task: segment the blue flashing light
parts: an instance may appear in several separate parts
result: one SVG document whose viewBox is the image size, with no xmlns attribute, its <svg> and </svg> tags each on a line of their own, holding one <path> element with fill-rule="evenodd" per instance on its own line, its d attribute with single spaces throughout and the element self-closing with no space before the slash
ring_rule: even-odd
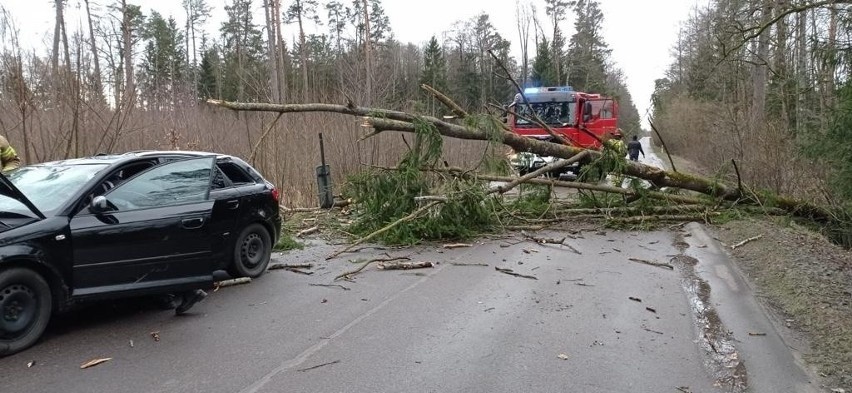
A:
<svg viewBox="0 0 852 393">
<path fill-rule="evenodd" d="M 536 93 L 540 90 L 537 88 L 525 88 L 524 90 L 524 94 L 529 94 Z"/>
</svg>

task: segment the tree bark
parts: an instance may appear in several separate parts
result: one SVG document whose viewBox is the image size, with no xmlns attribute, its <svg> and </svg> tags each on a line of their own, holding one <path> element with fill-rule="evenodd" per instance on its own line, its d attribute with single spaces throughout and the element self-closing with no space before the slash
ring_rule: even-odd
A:
<svg viewBox="0 0 852 393">
<path fill-rule="evenodd" d="M 133 50 L 132 31 L 133 27 L 131 17 L 128 7 L 127 0 L 121 0 L 122 20 L 121 28 L 123 47 L 123 63 L 125 79 L 124 94 L 123 98 L 126 102 L 126 106 L 132 106 L 135 99 L 135 89 L 133 67 L 133 58 L 132 54 Z"/>
<path fill-rule="evenodd" d="M 307 102 L 309 99 L 308 94 L 309 90 L 308 83 L 307 57 L 306 42 L 303 24 L 303 9 L 300 2 L 302 0 L 295 0 L 299 3 L 297 20 L 299 29 L 300 49 L 299 47 L 302 81 L 302 98 L 303 102 Z"/>
<path fill-rule="evenodd" d="M 275 25 L 275 16 L 274 18 L 275 9 L 274 4 L 275 0 L 264 0 L 263 5 L 264 6 L 267 35 L 268 65 L 269 90 L 271 95 L 271 99 L 273 103 L 281 103 L 278 87 L 279 85 L 278 79 L 280 63 L 277 54 L 277 25 Z"/>
<path fill-rule="evenodd" d="M 54 74 L 58 71 L 59 59 L 59 50 L 61 31 L 61 27 L 63 18 L 62 16 L 64 4 L 64 0 L 55 0 L 55 24 L 53 42 L 53 48 L 51 62 L 51 67 Z"/>
<path fill-rule="evenodd" d="M 372 101 L 372 64 L 371 60 L 372 56 L 371 51 L 371 38 L 370 34 L 371 32 L 370 23 L 369 6 L 367 0 L 362 0 L 364 9 L 365 31 L 364 30 L 365 53 L 366 74 L 365 89 L 366 96 L 365 105 L 371 105 Z"/>
<path fill-rule="evenodd" d="M 752 101 L 752 131 L 756 130 L 764 126 L 765 114 L 767 71 L 767 62 L 769 47 L 770 29 L 766 29 L 758 36 L 757 49 L 757 53 L 754 59 Z M 772 18 L 772 7 L 769 0 L 761 0 L 761 25 L 768 23 Z"/>
<path fill-rule="evenodd" d="M 288 96 L 286 70 L 287 64 L 286 51 L 284 47 L 284 42 L 281 30 L 281 15 L 280 0 L 273 0 L 273 11 L 274 21 L 276 28 L 276 49 L 275 49 L 278 74 L 276 79 L 278 83 L 276 87 L 278 91 L 278 95 L 281 102 L 285 102 Z"/>
<path fill-rule="evenodd" d="M 92 21 L 92 16 L 91 14 L 89 0 L 85 0 L 85 3 L 90 41 L 90 47 L 92 56 L 94 71 L 93 80 L 95 93 L 99 101 L 103 99 L 103 91 L 100 66 L 99 55 L 97 51 L 97 44 Z"/>
</svg>

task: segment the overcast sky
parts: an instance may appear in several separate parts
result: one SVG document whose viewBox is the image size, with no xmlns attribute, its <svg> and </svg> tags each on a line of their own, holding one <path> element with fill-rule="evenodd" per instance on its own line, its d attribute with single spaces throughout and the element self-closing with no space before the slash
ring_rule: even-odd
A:
<svg viewBox="0 0 852 393">
<path fill-rule="evenodd" d="M 625 72 L 627 85 L 645 125 L 645 119 L 655 79 L 662 77 L 665 69 L 671 61 L 671 49 L 676 40 L 680 23 L 685 20 L 697 4 L 706 4 L 708 0 L 599 0 L 604 16 L 603 35 L 612 50 L 612 60 Z M 484 11 L 489 14 L 493 24 L 502 36 L 510 39 L 517 59 L 519 51 L 515 14 L 517 0 L 383 0 L 383 4 L 395 35 L 399 41 L 422 44 L 434 34 L 439 36 L 450 28 L 455 21 L 468 19 Z M 16 20 L 24 46 L 45 48 L 50 46 L 53 22 L 53 0 L 3 0 L 1 4 L 9 10 Z M 143 10 L 147 15 L 152 8 L 167 16 L 172 14 L 181 26 L 184 20 L 180 0 L 130 0 L 130 2 L 143 5 Z M 214 11 L 207 30 L 212 34 L 217 34 L 219 25 L 225 16 L 224 9 L 225 0 L 208 0 Z M 66 18 L 72 30 L 74 23 L 84 20 L 85 15 L 74 10 L 81 10 L 82 0 L 67 0 L 70 8 Z M 573 16 L 569 15 L 561 28 L 569 37 L 573 32 Z M 542 23 L 546 25 L 543 0 L 532 0 L 539 10 Z M 254 0 L 254 7 L 258 9 L 256 23 L 263 23 L 260 0 Z M 106 4 L 112 0 L 90 0 L 94 4 Z M 282 7 L 289 5 L 289 0 L 282 0 Z M 324 20 L 325 13 L 322 9 L 319 13 Z M 320 31 L 326 31 L 326 26 L 320 26 Z"/>
</svg>

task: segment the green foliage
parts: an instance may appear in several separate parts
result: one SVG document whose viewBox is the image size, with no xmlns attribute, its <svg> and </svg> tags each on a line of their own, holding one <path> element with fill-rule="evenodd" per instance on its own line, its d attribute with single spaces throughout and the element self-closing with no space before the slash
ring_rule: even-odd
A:
<svg viewBox="0 0 852 393">
<path fill-rule="evenodd" d="M 579 181 L 596 183 L 604 180 L 609 173 L 620 173 L 626 167 L 627 163 L 625 160 L 624 155 L 620 149 L 609 147 L 613 145 L 608 143 L 607 148 L 603 149 L 600 158 L 596 159 L 587 165 L 583 166 L 579 175 Z M 618 177 L 622 175 L 612 175 Z M 619 180 L 618 185 L 622 184 Z"/>
<path fill-rule="evenodd" d="M 247 83 L 247 81 L 266 80 L 263 37 L 259 28 L 253 21 L 252 0 L 232 0 L 230 5 L 225 6 L 227 20 L 221 24 L 220 30 L 222 37 L 222 54 L 224 71 L 219 83 L 223 99 L 241 101 L 256 101 L 265 100 L 266 83 Z"/>
<path fill-rule="evenodd" d="M 522 217 L 539 217 L 545 214 L 551 208 L 552 194 L 552 187 L 546 185 L 522 184 L 518 188 L 519 192 L 519 196 L 508 204 L 507 208 L 515 214 Z"/>
<path fill-rule="evenodd" d="M 210 98 L 220 98 L 219 94 L 217 72 L 220 63 L 219 61 L 218 52 L 214 49 L 209 49 L 203 53 L 202 60 L 199 71 L 197 91 L 198 90 L 199 99 L 204 100 Z"/>
<path fill-rule="evenodd" d="M 829 173 L 829 184 L 840 201 L 844 201 L 848 207 L 852 207 L 852 81 L 848 81 L 840 90 L 838 96 L 838 104 L 833 114 L 833 118 L 830 127 L 824 135 L 807 139 L 807 143 L 804 147 L 806 153 L 827 168 Z"/>
<path fill-rule="evenodd" d="M 546 38 L 543 37 L 537 48 L 536 56 L 533 61 L 531 78 L 532 82 L 535 86 L 554 86 L 558 84 L 558 77 L 555 69 L 550 46 Z"/>
<path fill-rule="evenodd" d="M 449 197 L 446 203 L 440 204 L 420 218 L 402 223 L 385 232 L 378 240 L 391 244 L 413 244 L 423 240 L 448 239 L 465 239 L 493 226 L 492 203 L 487 197 L 483 184 L 474 180 L 447 180 L 421 170 L 421 168 L 434 166 L 441 157 L 442 137 L 430 123 L 415 121 L 417 133 L 411 149 L 402 159 L 396 171 L 367 171 L 350 177 L 343 193 L 359 202 L 355 220 L 349 229 L 353 234 L 366 235 L 386 226 L 412 213 L 423 204 L 416 201 L 415 197 L 430 195 L 445 195 Z"/>
<path fill-rule="evenodd" d="M 447 92 L 447 78 L 446 61 L 443 55 L 443 49 L 433 35 L 423 53 L 423 69 L 420 78 L 420 83 L 428 85 L 441 92 Z M 422 93 L 429 108 L 429 114 L 434 116 L 439 113 L 438 108 L 442 108 L 441 113 L 443 110 L 442 105 L 428 92 L 423 91 Z"/>
<path fill-rule="evenodd" d="M 574 2 L 575 20 L 575 34 L 570 38 L 568 53 L 568 68 L 570 72 L 568 78 L 568 84 L 580 91 L 601 92 L 606 90 L 606 64 L 611 51 L 605 43 L 601 34 L 603 22 L 603 14 L 597 0 L 578 0 Z"/>
<path fill-rule="evenodd" d="M 183 47 L 184 35 L 178 28 L 174 18 L 164 19 L 158 12 L 152 12 L 143 29 L 142 36 L 146 42 L 139 77 L 144 99 L 151 106 L 165 105 L 172 102 L 174 95 L 180 91 L 183 79 L 186 72 Z"/>
<path fill-rule="evenodd" d="M 285 251 L 297 249 L 303 249 L 305 244 L 298 242 L 294 239 L 287 233 L 283 233 L 281 237 L 278 240 L 273 249 L 277 251 Z"/>
</svg>

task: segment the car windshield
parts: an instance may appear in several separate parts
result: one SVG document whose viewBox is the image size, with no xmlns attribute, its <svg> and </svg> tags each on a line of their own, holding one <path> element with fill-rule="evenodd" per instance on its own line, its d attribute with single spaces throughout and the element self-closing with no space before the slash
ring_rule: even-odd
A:
<svg viewBox="0 0 852 393">
<path fill-rule="evenodd" d="M 108 166 L 104 164 L 81 164 L 79 165 L 42 165 L 24 166 L 5 175 L 42 213 L 53 211 L 63 204 L 100 171 Z M 32 215 L 26 206 L 14 199 L 5 196 L 0 199 L 0 212 Z"/>
<path fill-rule="evenodd" d="M 561 125 L 566 123 L 573 124 L 575 116 L 575 105 L 570 102 L 544 102 L 542 103 L 533 103 L 529 105 L 519 105 L 518 110 L 518 114 L 530 119 L 535 119 L 531 112 L 535 112 L 546 124 Z M 516 125 L 523 126 L 533 124 L 525 119 L 518 117 L 516 120 Z"/>
</svg>

